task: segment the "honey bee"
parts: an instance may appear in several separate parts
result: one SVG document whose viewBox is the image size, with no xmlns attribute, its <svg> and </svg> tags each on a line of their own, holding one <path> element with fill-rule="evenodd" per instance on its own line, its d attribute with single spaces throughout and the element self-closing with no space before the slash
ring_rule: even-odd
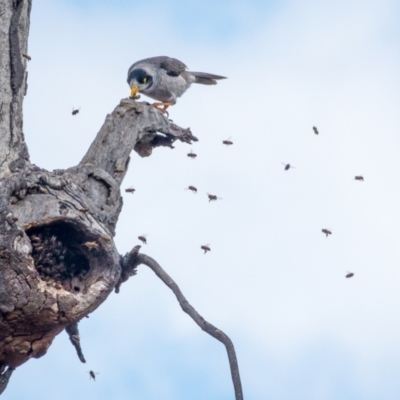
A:
<svg viewBox="0 0 400 400">
<path fill-rule="evenodd" d="M 73 116 L 77 115 L 80 111 L 80 107 L 79 109 L 74 109 L 73 107 L 72 114 Z"/>
<path fill-rule="evenodd" d="M 198 155 L 194 153 L 192 149 L 190 152 L 190 153 L 187 154 L 187 156 L 193 159 L 195 159 L 197 156 Z"/>
<path fill-rule="evenodd" d="M 364 177 L 360 175 L 359 176 L 355 176 L 355 178 L 353 179 L 360 181 L 364 181 Z"/>
<path fill-rule="evenodd" d="M 31 57 L 30 56 L 26 54 L 23 54 L 21 55 L 29 61 L 31 60 Z"/>
<path fill-rule="evenodd" d="M 285 171 L 289 170 L 291 168 L 297 168 L 289 164 L 287 164 L 282 162 L 282 163 L 285 167 L 284 168 Z"/>
<path fill-rule="evenodd" d="M 222 143 L 227 146 L 233 145 L 233 143 L 230 139 L 232 138 L 228 138 L 227 140 L 223 140 Z"/>
<path fill-rule="evenodd" d="M 197 192 L 197 188 L 194 186 L 191 185 L 189 186 L 184 190 L 189 190 L 196 194 Z"/>
<path fill-rule="evenodd" d="M 135 190 L 133 187 L 128 187 L 130 188 L 125 189 L 125 192 L 134 194 Z"/>
<path fill-rule="evenodd" d="M 214 201 L 216 201 L 218 199 L 223 199 L 219 197 L 218 197 L 215 195 L 207 193 L 209 200 L 209 202 Z"/>
<path fill-rule="evenodd" d="M 91 242 L 87 241 L 89 242 L 85 242 L 83 245 L 87 247 L 90 251 L 93 249 L 98 249 L 99 247 L 99 246 L 95 241 Z"/>
<path fill-rule="evenodd" d="M 313 130 L 316 135 L 320 134 L 319 133 L 317 127 L 313 126 Z"/>
<path fill-rule="evenodd" d="M 350 278 L 354 276 L 354 273 L 352 272 L 348 272 L 345 277 L 348 278 Z"/>
<path fill-rule="evenodd" d="M 332 233 L 330 230 L 326 229 L 322 229 L 322 232 L 327 235 L 326 236 L 327 238 L 329 234 L 330 236 Z"/>
<path fill-rule="evenodd" d="M 207 245 L 203 245 L 202 244 L 201 249 L 204 250 L 204 254 L 205 254 L 209 251 L 211 251 L 210 244 L 205 244 Z"/>
<path fill-rule="evenodd" d="M 147 244 L 147 239 L 146 241 L 147 234 L 145 235 L 138 236 L 138 239 L 144 243 L 145 244 Z"/>
<path fill-rule="evenodd" d="M 91 370 L 90 372 L 89 370 L 90 380 L 93 379 L 95 382 L 96 378 L 96 375 L 100 373 L 98 372 L 94 372 Z"/>
</svg>

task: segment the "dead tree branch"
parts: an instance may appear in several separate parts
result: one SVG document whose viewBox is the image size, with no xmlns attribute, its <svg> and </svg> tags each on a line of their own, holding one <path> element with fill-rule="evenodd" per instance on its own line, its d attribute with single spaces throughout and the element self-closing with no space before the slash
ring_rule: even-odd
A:
<svg viewBox="0 0 400 400">
<path fill-rule="evenodd" d="M 139 254 L 140 246 L 135 246 L 131 252 L 126 254 L 121 260 L 122 268 L 122 276 L 126 277 L 125 282 L 131 276 L 136 274 L 137 267 L 141 264 L 148 266 L 172 291 L 175 295 L 183 311 L 191 317 L 201 329 L 225 345 L 227 351 L 236 400 L 243 400 L 243 395 L 239 369 L 236 354 L 233 343 L 229 337 L 223 332 L 205 320 L 194 308 L 185 297 L 176 283 L 154 259 L 144 254 Z M 116 290 L 118 294 L 119 288 L 123 281 L 120 281 Z"/>
<path fill-rule="evenodd" d="M 10 367 L 8 367 L 6 371 L 2 373 L 0 373 L 0 395 L 4 392 L 7 386 L 14 369 Z"/>
<path fill-rule="evenodd" d="M 80 343 L 80 339 L 78 326 L 78 322 L 76 322 L 72 324 L 67 326 L 65 330 L 69 336 L 69 338 L 72 344 L 75 348 L 77 352 L 77 354 L 79 358 L 82 363 L 86 363 L 86 361 L 83 354 Z"/>
<path fill-rule="evenodd" d="M 157 146 L 172 147 L 177 140 L 187 144 L 197 140 L 190 130 L 179 127 L 158 110 L 146 103 L 124 98 L 108 116 L 80 164 L 65 170 L 48 171 L 31 164 L 23 132 L 23 99 L 27 91 L 28 38 L 32 0 L 0 0 L 0 21 L 1 25 L 0 44 L 1 53 L 0 62 L 0 394 L 4 391 L 14 370 L 28 360 L 44 356 L 56 335 L 65 329 L 81 361 L 85 362 L 80 343 L 78 322 L 102 304 L 114 289 L 118 292 L 121 284 L 135 274 L 137 265 L 144 264 L 150 267 L 175 294 L 183 310 L 191 316 L 199 326 L 226 346 L 237 400 L 243 398 L 238 367 L 233 344 L 225 334 L 204 320 L 187 301 L 175 283 L 152 258 L 139 254 L 139 246 L 122 258 L 114 244 L 115 229 L 122 206 L 120 187 L 129 166 L 130 156 L 133 149 L 142 157 L 149 156 Z"/>
</svg>

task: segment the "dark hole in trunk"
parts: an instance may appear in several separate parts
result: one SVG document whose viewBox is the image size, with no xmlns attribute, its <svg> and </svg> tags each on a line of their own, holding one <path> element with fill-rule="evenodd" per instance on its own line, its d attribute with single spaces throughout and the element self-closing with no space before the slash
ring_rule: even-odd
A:
<svg viewBox="0 0 400 400">
<path fill-rule="evenodd" d="M 26 231 L 31 241 L 32 247 L 32 256 L 35 262 L 35 266 L 42 279 L 47 281 L 51 280 L 61 283 L 68 291 L 71 287 L 70 282 L 73 278 L 83 279 L 90 269 L 89 261 L 82 251 L 82 245 L 86 240 L 85 235 L 72 224 L 61 221 L 31 228 Z M 75 285 L 74 290 L 79 292 L 79 288 Z"/>
</svg>

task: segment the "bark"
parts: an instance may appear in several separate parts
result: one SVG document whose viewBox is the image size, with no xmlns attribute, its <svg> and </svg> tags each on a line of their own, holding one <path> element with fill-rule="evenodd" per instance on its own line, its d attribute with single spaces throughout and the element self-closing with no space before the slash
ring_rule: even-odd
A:
<svg viewBox="0 0 400 400">
<path fill-rule="evenodd" d="M 120 187 L 129 165 L 132 148 L 142 157 L 149 156 L 155 147 L 162 146 L 172 147 L 175 140 L 187 143 L 197 140 L 188 129 L 180 128 L 158 110 L 148 104 L 125 98 L 107 118 L 86 154 L 78 165 L 65 170 L 47 171 L 30 163 L 27 147 L 24 140 L 22 107 L 27 88 L 26 64 L 28 59 L 27 43 L 31 0 L 0 0 L 0 394 L 4 391 L 14 370 L 32 358 L 39 358 L 46 353 L 55 336 L 65 328 L 81 362 L 85 360 L 80 344 L 78 325 L 79 321 L 100 306 L 114 289 L 118 292 L 121 284 L 135 274 L 136 261 L 153 265 L 150 258 L 138 256 L 138 247 L 124 257 L 120 257 L 113 240 L 116 225 L 122 206 Z M 226 345 L 231 363 L 237 365 L 232 344 L 227 336 L 203 320 L 191 307 L 183 310 L 192 312 L 200 326 Z M 241 387 L 237 368 L 232 370 L 236 390 Z"/>
<path fill-rule="evenodd" d="M 0 0 L 1 35 L 0 40 L 1 49 L 0 100 L 1 107 L 0 142 L 0 374 L 6 367 L 15 368 L 33 357 L 37 358 L 44 355 L 55 336 L 68 326 L 72 326 L 99 306 L 116 286 L 121 274 L 120 256 L 113 241 L 115 227 L 122 205 L 120 186 L 129 164 L 129 155 L 134 147 L 141 156 L 149 156 L 153 148 L 160 145 L 171 146 L 176 139 L 188 142 L 195 139 L 188 129 L 181 129 L 150 105 L 125 98 L 106 119 L 104 124 L 84 158 L 77 166 L 65 170 L 47 171 L 30 163 L 22 131 L 22 106 L 26 83 L 26 60 L 29 23 L 31 0 Z"/>
</svg>

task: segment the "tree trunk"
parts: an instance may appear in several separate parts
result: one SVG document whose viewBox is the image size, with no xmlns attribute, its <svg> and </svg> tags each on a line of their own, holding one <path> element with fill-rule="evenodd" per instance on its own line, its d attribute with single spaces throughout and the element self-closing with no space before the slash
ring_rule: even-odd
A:
<svg viewBox="0 0 400 400">
<path fill-rule="evenodd" d="M 0 375 L 0 394 L 4 389 L 12 370 L 30 359 L 43 356 L 57 334 L 67 327 L 74 327 L 78 321 L 97 308 L 117 285 L 128 278 L 121 278 L 121 259 L 113 240 L 116 225 L 122 206 L 120 186 L 128 168 L 130 151 L 134 149 L 142 156 L 149 156 L 155 146 L 170 146 L 177 139 L 186 142 L 197 139 L 187 130 L 182 129 L 170 122 L 162 113 L 146 103 L 139 103 L 131 99 L 124 99 L 106 119 L 102 128 L 79 165 L 65 170 L 47 171 L 31 164 L 23 134 L 22 102 L 27 88 L 27 44 L 31 0 L 0 0 L 0 252 Z M 70 334 L 71 340 L 77 335 Z"/>
<path fill-rule="evenodd" d="M 127 171 L 132 148 L 142 157 L 151 155 L 153 148 L 160 146 L 171 147 L 176 139 L 186 143 L 197 140 L 188 129 L 183 129 L 173 123 L 159 110 L 146 103 L 139 103 L 132 99 L 123 99 L 113 112 L 107 116 L 103 126 L 79 165 L 63 170 L 47 171 L 31 164 L 23 133 L 22 103 L 27 90 L 26 64 L 30 58 L 27 52 L 31 0 L 0 0 L 0 396 L 4 391 L 15 368 L 32 358 L 38 358 L 44 355 L 57 334 L 66 329 L 81 361 L 85 362 L 79 341 L 78 322 L 104 302 L 113 289 L 118 292 L 121 284 L 134 275 L 139 264 L 146 264 L 174 292 L 182 308 L 201 328 L 225 345 L 229 359 L 236 400 L 243 400 L 239 371 L 233 343 L 227 335 L 201 317 L 185 298 L 177 285 L 154 259 L 139 253 L 139 245 L 124 256 L 120 256 L 113 241 L 116 225 L 122 206 L 120 186 Z"/>
</svg>

